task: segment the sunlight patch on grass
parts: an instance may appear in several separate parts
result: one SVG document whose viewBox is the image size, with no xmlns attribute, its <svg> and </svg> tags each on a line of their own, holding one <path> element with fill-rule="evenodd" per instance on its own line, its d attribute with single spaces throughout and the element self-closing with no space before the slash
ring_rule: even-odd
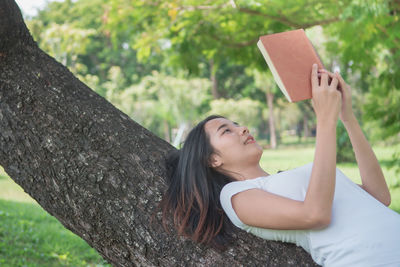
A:
<svg viewBox="0 0 400 267">
<path fill-rule="evenodd" d="M 17 201 L 19 202 L 32 203 L 36 203 L 36 201 L 32 198 L 26 193 L 25 193 L 23 189 L 11 179 L 7 176 L 7 177 L 2 176 L 4 178 L 0 179 L 0 189 L 1 187 L 0 194 L 0 199 Z"/>
<path fill-rule="evenodd" d="M 56 266 L 109 266 L 87 243 L 71 232 L 63 227 L 63 225 L 54 218 L 45 212 L 42 208 L 35 204 L 0 200 L 0 266 L 41 266 L 45 267 Z"/>
</svg>

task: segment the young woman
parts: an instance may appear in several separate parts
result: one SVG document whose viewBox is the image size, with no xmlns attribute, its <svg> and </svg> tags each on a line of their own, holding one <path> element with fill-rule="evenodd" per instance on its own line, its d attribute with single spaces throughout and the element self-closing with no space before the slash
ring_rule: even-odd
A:
<svg viewBox="0 0 400 267">
<path fill-rule="evenodd" d="M 228 243 L 232 224 L 248 232 L 266 239 L 295 243 L 309 252 L 316 263 L 325 266 L 400 266 L 400 215 L 387 207 L 391 201 L 390 194 L 379 164 L 352 111 L 350 87 L 346 84 L 340 75 L 317 69 L 315 64 L 311 71 L 312 101 L 317 120 L 317 130 L 314 162 L 298 168 L 270 175 L 260 167 L 259 161 L 263 151 L 251 135 L 247 128 L 220 116 L 210 116 L 198 124 L 189 134 L 181 150 L 171 156 L 168 161 L 170 180 L 168 189 L 161 203 L 163 209 L 164 219 L 171 212 L 179 234 L 191 237 L 194 241 L 222 246 Z M 355 184 L 336 168 L 336 125 L 339 117 L 344 123 L 353 146 L 362 181 L 361 185 Z"/>
</svg>

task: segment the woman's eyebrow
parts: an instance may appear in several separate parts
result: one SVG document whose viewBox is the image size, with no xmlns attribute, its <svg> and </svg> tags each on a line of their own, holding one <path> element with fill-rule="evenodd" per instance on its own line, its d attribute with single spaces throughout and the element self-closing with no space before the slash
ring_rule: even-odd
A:
<svg viewBox="0 0 400 267">
<path fill-rule="evenodd" d="M 221 125 L 220 125 L 217 130 L 216 132 L 218 132 L 221 128 L 229 126 L 227 125 L 229 124 L 225 123 Z M 240 125 L 236 122 L 233 122 L 234 125 L 238 126 Z"/>
</svg>

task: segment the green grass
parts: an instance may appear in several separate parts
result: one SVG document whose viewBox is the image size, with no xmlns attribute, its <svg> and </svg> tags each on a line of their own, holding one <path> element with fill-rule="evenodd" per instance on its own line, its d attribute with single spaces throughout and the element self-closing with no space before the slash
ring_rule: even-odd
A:
<svg viewBox="0 0 400 267">
<path fill-rule="evenodd" d="M 60 222 L 46 212 L 17 185 L 1 171 L 0 173 L 0 266 L 18 267 L 19 266 L 39 266 L 43 267 L 66 266 L 109 266 L 96 251 L 80 238 L 68 230 L 64 228 Z"/>
<path fill-rule="evenodd" d="M 7 176 L 0 166 L 0 199 L 7 200 L 29 203 L 36 203 L 36 201 L 29 196 L 29 195 L 24 192 L 22 188 Z"/>
</svg>

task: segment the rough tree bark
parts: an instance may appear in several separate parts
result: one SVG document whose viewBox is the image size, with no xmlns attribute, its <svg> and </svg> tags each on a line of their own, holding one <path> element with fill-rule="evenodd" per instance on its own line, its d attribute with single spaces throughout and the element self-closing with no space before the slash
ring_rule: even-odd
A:
<svg viewBox="0 0 400 267">
<path fill-rule="evenodd" d="M 200 265 L 214 266 L 233 265 L 258 266 L 262 265 L 279 266 L 296 265 L 311 266 L 315 265 L 309 255 L 299 247 L 279 242 L 268 242 L 239 230 L 236 234 L 237 242 L 223 252 L 195 244 L 190 241 L 165 232 L 161 226 L 159 212 L 153 225 L 149 222 L 165 188 L 164 179 L 164 158 L 167 152 L 174 148 L 133 121 L 78 80 L 63 66 L 39 49 L 27 30 L 18 7 L 13 0 L 0 0 L 0 163 L 12 179 L 16 182 L 48 212 L 55 217 L 67 228 L 82 238 L 114 266 L 157 266 Z"/>
</svg>

